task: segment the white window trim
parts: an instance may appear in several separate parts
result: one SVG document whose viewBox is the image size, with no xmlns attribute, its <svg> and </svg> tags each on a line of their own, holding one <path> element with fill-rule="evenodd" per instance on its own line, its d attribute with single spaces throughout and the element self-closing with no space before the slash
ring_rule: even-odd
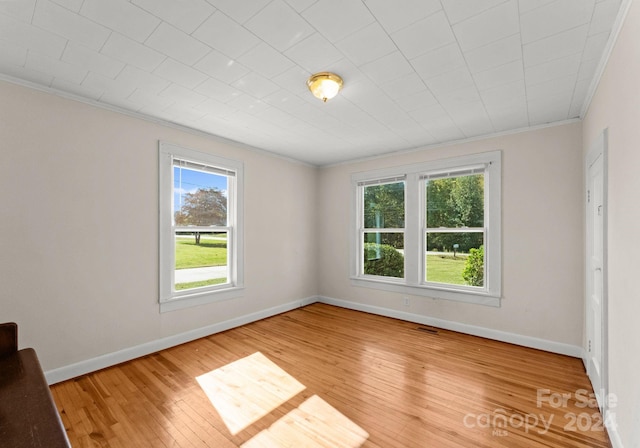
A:
<svg viewBox="0 0 640 448">
<path fill-rule="evenodd" d="M 501 253 L 501 151 L 489 152 L 353 174 L 351 178 L 352 186 L 352 230 L 350 234 L 350 272 L 352 285 L 377 289 L 399 293 L 499 307 L 501 299 L 502 274 Z M 485 182 L 485 226 L 486 230 L 485 253 L 485 279 L 486 287 L 481 289 L 470 287 L 451 285 L 442 285 L 425 282 L 421 273 L 425 270 L 423 257 L 419 255 L 425 251 L 422 233 L 424 217 L 424 194 L 421 187 L 424 183 L 420 178 L 426 174 L 477 166 L 486 163 Z M 362 207 L 362 201 L 360 185 L 364 183 L 374 183 L 378 179 L 387 179 L 406 175 L 405 206 L 405 279 L 400 279 L 361 275 L 361 262 L 362 244 L 360 236 L 360 219 Z"/>
<path fill-rule="evenodd" d="M 241 296 L 244 288 L 243 255 L 243 166 L 241 162 L 189 149 L 173 144 L 159 141 L 159 296 L 160 312 L 166 312 L 233 298 Z M 233 184 L 234 193 L 228 199 L 228 225 L 223 229 L 228 231 L 229 250 L 228 255 L 229 279 L 231 283 L 177 292 L 173 290 L 175 269 L 175 249 L 173 221 L 173 157 L 218 167 L 234 172 L 235 176 L 228 178 Z"/>
</svg>

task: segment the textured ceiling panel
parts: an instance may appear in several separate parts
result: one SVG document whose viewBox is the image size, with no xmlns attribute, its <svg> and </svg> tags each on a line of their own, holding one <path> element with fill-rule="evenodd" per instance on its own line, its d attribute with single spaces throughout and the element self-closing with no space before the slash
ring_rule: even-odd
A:
<svg viewBox="0 0 640 448">
<path fill-rule="evenodd" d="M 322 165 L 560 121 L 579 117 L 621 6 L 620 0 L 219 0 L 0 0 L 0 75 L 11 81 L 24 81 L 230 139 L 312 164 Z M 344 78 L 344 89 L 326 104 L 314 98 L 306 88 L 306 78 L 317 71 L 334 71 Z"/>
</svg>

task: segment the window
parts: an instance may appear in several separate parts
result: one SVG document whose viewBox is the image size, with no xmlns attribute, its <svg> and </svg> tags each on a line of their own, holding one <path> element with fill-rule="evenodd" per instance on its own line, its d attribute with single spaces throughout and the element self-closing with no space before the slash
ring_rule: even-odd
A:
<svg viewBox="0 0 640 448">
<path fill-rule="evenodd" d="M 492 152 L 358 174 L 351 177 L 354 190 L 354 229 L 356 233 L 352 245 L 352 279 L 354 284 L 409 294 L 499 306 L 501 292 L 500 205 L 501 151 Z"/>
<path fill-rule="evenodd" d="M 241 241 L 242 235 L 241 217 L 242 183 L 242 163 L 190 150 L 161 141 L 159 150 L 160 208 L 160 311 L 168 311 L 238 296 L 242 285 Z"/>
<path fill-rule="evenodd" d="M 404 180 L 395 179 L 376 181 L 362 184 L 363 200 L 363 225 L 360 238 L 363 242 L 363 274 L 395 278 L 404 278 L 404 258 L 402 254 L 404 249 L 404 224 L 405 216 L 404 212 L 405 204 L 404 198 L 405 188 Z"/>
</svg>

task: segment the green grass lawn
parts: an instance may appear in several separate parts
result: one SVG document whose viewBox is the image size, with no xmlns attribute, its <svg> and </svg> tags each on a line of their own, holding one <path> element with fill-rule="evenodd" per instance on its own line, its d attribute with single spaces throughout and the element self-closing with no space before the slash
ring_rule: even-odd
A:
<svg viewBox="0 0 640 448">
<path fill-rule="evenodd" d="M 427 268 L 427 281 L 432 282 L 444 283 L 462 285 L 466 284 L 462 276 L 466 261 L 467 255 L 463 255 L 459 254 L 454 258 L 452 254 L 441 255 L 429 254 L 426 256 Z"/>
<path fill-rule="evenodd" d="M 200 245 L 195 245 L 195 237 L 183 238 L 176 238 L 176 250 L 175 254 L 176 262 L 176 269 L 180 269 L 215 266 L 223 266 L 227 264 L 227 241 L 222 239 L 209 239 L 203 236 L 200 241 Z"/>
<path fill-rule="evenodd" d="M 227 278 L 219 278 L 217 279 L 213 279 L 201 281 L 192 282 L 178 283 L 175 286 L 175 290 L 182 290 L 195 288 L 214 285 L 219 284 L 226 282 Z"/>
</svg>

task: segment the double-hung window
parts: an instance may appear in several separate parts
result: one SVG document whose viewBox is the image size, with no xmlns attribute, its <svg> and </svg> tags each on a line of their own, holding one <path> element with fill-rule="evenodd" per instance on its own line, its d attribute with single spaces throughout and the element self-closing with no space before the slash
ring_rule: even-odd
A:
<svg viewBox="0 0 640 448">
<path fill-rule="evenodd" d="M 499 306 L 501 293 L 501 253 L 500 244 L 501 210 L 501 152 L 485 153 L 356 174 L 352 176 L 354 195 L 354 235 L 352 247 L 352 279 L 355 285 L 370 287 L 409 294 Z"/>
<path fill-rule="evenodd" d="M 229 298 L 238 295 L 242 285 L 242 253 L 241 249 L 242 229 L 240 213 L 242 197 L 242 163 L 191 150 L 160 141 L 159 155 L 160 203 L 160 301 L 161 311 L 167 311 Z"/>
</svg>

